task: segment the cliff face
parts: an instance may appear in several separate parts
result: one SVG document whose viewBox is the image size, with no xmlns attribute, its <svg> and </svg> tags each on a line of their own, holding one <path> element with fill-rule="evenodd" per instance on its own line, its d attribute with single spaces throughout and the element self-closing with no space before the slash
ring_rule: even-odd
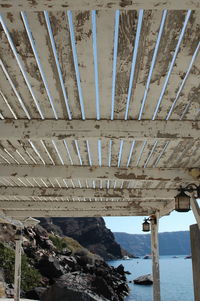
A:
<svg viewBox="0 0 200 301">
<path fill-rule="evenodd" d="M 191 253 L 190 244 L 190 236 L 189 231 L 180 231 L 176 232 L 171 232 L 159 233 L 159 247 L 160 255 L 186 255 Z M 116 241 L 125 249 L 132 254 L 140 256 L 151 253 L 151 242 L 149 234 L 142 235 L 138 234 L 134 234 L 122 233 L 118 232 L 114 233 Z"/>
<path fill-rule="evenodd" d="M 109 260 L 121 258 L 124 254 L 119 244 L 115 240 L 113 233 L 108 229 L 106 227 L 103 218 L 41 218 L 40 223 L 48 232 L 52 231 L 57 234 L 64 236 L 69 236 L 76 240 L 82 245 L 88 249 L 92 252 L 97 254 L 104 258 L 105 260 Z"/>
</svg>

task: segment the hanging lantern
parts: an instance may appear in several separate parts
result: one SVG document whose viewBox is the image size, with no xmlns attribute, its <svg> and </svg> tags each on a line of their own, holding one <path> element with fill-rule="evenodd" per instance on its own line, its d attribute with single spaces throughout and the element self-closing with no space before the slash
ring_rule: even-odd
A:
<svg viewBox="0 0 200 301">
<path fill-rule="evenodd" d="M 185 193 L 183 189 L 181 189 L 180 193 L 176 196 L 175 197 L 175 210 L 178 212 L 188 212 L 190 209 L 190 196 L 189 196 Z"/>
<path fill-rule="evenodd" d="M 149 232 L 150 230 L 150 222 L 149 224 L 148 219 L 145 218 L 143 223 L 142 226 L 142 231 L 145 232 Z"/>
</svg>

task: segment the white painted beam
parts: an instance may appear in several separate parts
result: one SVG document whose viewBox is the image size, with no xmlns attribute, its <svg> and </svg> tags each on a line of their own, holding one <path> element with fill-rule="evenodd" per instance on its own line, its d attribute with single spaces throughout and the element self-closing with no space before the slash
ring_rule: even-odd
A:
<svg viewBox="0 0 200 301">
<path fill-rule="evenodd" d="M 81 179 L 102 179 L 125 180 L 141 180 L 160 181 L 183 182 L 189 182 L 194 181 L 198 182 L 198 179 L 194 178 L 191 170 L 182 168 L 126 168 L 104 167 L 73 166 L 59 166 L 27 165 L 17 165 L 1 164 L 0 173 L 0 177 L 23 177 L 27 178 L 32 177 L 48 178 Z"/>
<path fill-rule="evenodd" d="M 93 198 L 97 197 L 110 198 L 132 198 L 153 199 L 169 199 L 174 197 L 177 193 L 177 189 L 144 189 L 146 188 L 138 189 L 99 189 L 69 188 L 50 188 L 42 187 L 44 188 L 22 187 L 7 187 L 0 187 L 0 196 L 34 196 L 65 197 L 69 197 L 67 198 L 78 197 Z"/>
<path fill-rule="evenodd" d="M 142 209 L 138 210 L 133 209 L 123 210 L 114 210 L 110 209 L 104 210 L 86 210 L 82 211 L 78 210 L 73 211 L 71 210 L 40 210 L 34 209 L 36 210 L 5 210 L 6 215 L 10 216 L 11 217 L 22 219 L 31 216 L 39 218 L 40 217 L 92 217 L 113 216 L 146 216 L 151 214 L 156 210 L 154 209 L 150 209 L 146 210 Z"/>
<path fill-rule="evenodd" d="M 77 211 L 81 212 L 88 211 L 105 211 L 110 210 L 117 211 L 115 210 L 122 211 L 127 211 L 131 210 L 135 211 L 139 211 L 150 209 L 156 210 L 157 209 L 162 210 L 167 203 L 166 201 L 141 201 L 135 200 L 125 201 L 29 201 L 14 201 L 8 200 L 6 201 L 0 201 L 0 207 L 4 210 L 27 210 L 25 211 L 34 210 L 41 210 L 45 211 L 48 207 L 50 211 L 51 210 Z M 32 216 L 34 215 L 29 215 Z"/>
<path fill-rule="evenodd" d="M 174 9 L 178 10 L 183 9 L 200 9 L 199 2 L 198 0 L 168 0 L 164 1 L 150 0 L 139 0 L 135 1 L 117 0 L 110 1 L 108 0 L 55 0 L 41 0 L 37 1 L 19 0 L 0 0 L 0 9 L 2 12 L 17 11 L 37 11 L 46 10 L 50 11 L 57 10 L 67 10 L 65 9 L 74 10 L 88 10 L 95 9 L 93 10 L 110 9 L 130 10 L 137 9 L 155 9 L 159 10 L 166 9 Z"/>
<path fill-rule="evenodd" d="M 106 138 L 115 139 L 170 139 L 199 139 L 200 121 L 182 121 L 168 120 L 170 121 L 162 120 L 144 120 L 140 121 L 136 120 L 99 120 L 101 121 L 93 120 L 84 120 L 86 121 L 76 120 L 69 121 L 63 120 L 8 120 L 0 120 L 0 129 L 1 127 L 0 139 L 17 139 L 21 140 L 26 139 L 39 139 L 56 138 L 61 140 L 65 138 L 70 139 Z"/>
</svg>

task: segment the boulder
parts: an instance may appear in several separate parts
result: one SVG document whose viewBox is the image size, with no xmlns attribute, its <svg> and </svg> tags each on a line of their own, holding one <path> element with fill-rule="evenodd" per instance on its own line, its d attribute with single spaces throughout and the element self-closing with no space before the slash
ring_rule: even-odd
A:
<svg viewBox="0 0 200 301">
<path fill-rule="evenodd" d="M 137 278 L 132 281 L 136 284 L 143 285 L 152 285 L 153 283 L 152 275 L 150 274 L 146 274 L 148 275 L 144 275 Z"/>
<path fill-rule="evenodd" d="M 25 293 L 25 297 L 32 300 L 40 300 L 43 294 L 46 290 L 46 288 L 42 287 L 37 287 Z"/>
<path fill-rule="evenodd" d="M 64 274 L 64 270 L 62 266 L 60 264 L 58 259 L 52 256 L 43 256 L 39 261 L 37 265 L 37 267 L 41 274 L 46 277 L 50 279 L 56 278 L 59 277 Z"/>
</svg>

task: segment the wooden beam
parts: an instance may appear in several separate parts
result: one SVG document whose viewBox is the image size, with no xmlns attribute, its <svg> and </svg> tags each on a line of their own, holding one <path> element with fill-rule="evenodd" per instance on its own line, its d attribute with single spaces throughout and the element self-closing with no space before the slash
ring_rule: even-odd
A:
<svg viewBox="0 0 200 301">
<path fill-rule="evenodd" d="M 156 212 L 155 219 L 152 219 L 151 222 L 151 241 L 152 259 L 152 263 L 153 281 L 153 301 L 160 301 L 160 279 L 159 260 L 159 252 L 158 233 L 159 216 L 158 212 Z"/>
<path fill-rule="evenodd" d="M 108 179 L 119 180 L 141 180 L 160 181 L 183 182 L 198 182 L 198 179 L 194 179 L 190 173 L 190 169 L 178 168 L 127 168 L 105 167 L 99 167 L 77 166 L 55 166 L 47 165 L 49 166 L 37 165 L 17 165 L 1 164 L 0 173 L 0 177 L 28 177 L 51 178 L 74 179 L 91 179 L 100 179 L 104 180 Z"/>
<path fill-rule="evenodd" d="M 76 120 L 69 121 L 63 120 L 0 120 L 0 129 L 1 127 L 0 139 L 16 139 L 20 140 L 27 139 L 39 139 L 56 138 L 61 140 L 65 138 L 70 139 L 103 138 L 116 139 L 157 139 L 199 139 L 200 121 L 176 121 L 154 120 L 156 121 L 148 120 L 141 121 L 135 120 L 103 120 L 99 121 L 93 120 L 84 120 L 86 121 Z"/>
<path fill-rule="evenodd" d="M 197 224 L 199 228 L 200 231 L 200 208 L 194 195 L 195 194 L 191 194 L 191 202 L 190 200 L 191 204 L 191 207 L 196 220 Z"/>
<path fill-rule="evenodd" d="M 200 9 L 199 0 L 168 0 L 164 1 L 150 0 L 139 0 L 135 1 L 117 0 L 110 1 L 100 0 L 46 0 L 33 1 L 23 0 L 0 0 L 0 9 L 2 12 L 23 11 L 40 11 L 47 10 L 51 11 L 56 10 L 67 10 L 65 9 L 74 10 L 88 10 L 95 9 L 93 10 L 110 9 L 130 10 L 137 9 L 155 9 L 159 10 L 166 9 L 174 9 L 178 10 L 183 9 L 183 10 L 192 9 Z"/>
<path fill-rule="evenodd" d="M 191 247 L 192 259 L 193 273 L 193 277 L 194 293 L 195 301 L 200 301 L 200 258 L 199 254 L 200 246 L 200 232 L 199 228 L 197 224 L 195 224 L 190 226 L 190 233 Z"/>
<path fill-rule="evenodd" d="M 113 216 L 147 216 L 151 214 L 156 210 L 154 209 L 145 210 L 143 209 L 137 210 L 133 209 L 125 210 L 97 210 L 99 211 L 93 210 L 86 210 L 82 211 L 74 210 L 76 211 L 68 210 L 40 210 L 34 209 L 36 210 L 4 210 L 4 212 L 7 216 L 15 218 L 23 219 L 31 216 L 39 218 L 40 217 L 92 217 Z"/>
<path fill-rule="evenodd" d="M 44 188 L 22 187 L 12 187 L 0 187 L 0 195 L 3 196 L 37 196 L 62 197 L 66 197 L 70 198 L 75 197 L 96 198 L 100 197 L 107 198 L 132 198 L 153 199 L 168 199 L 173 198 L 177 193 L 177 189 L 99 189 L 69 188 L 50 188 L 42 187 Z"/>
<path fill-rule="evenodd" d="M 22 236 L 21 236 L 16 240 L 15 251 L 15 266 L 14 283 L 14 301 L 20 301 L 20 295 L 21 277 L 21 256 L 22 240 Z"/>
<path fill-rule="evenodd" d="M 139 211 L 150 209 L 158 209 L 162 210 L 167 202 L 165 201 L 144 201 L 142 202 L 130 200 L 132 201 L 75 201 L 21 201 L 23 200 L 17 201 L 9 200 L 7 201 L 0 201 L 0 207 L 4 210 L 41 210 L 45 211 L 48 207 L 50 211 L 51 210 L 56 210 L 81 211 L 101 211 L 112 210 L 124 211 L 132 210 Z"/>
</svg>

